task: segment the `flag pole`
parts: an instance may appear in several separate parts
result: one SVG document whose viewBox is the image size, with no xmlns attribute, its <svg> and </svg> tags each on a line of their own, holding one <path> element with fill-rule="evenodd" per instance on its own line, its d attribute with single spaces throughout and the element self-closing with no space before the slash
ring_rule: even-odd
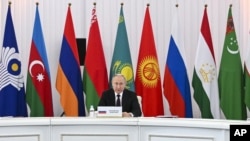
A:
<svg viewBox="0 0 250 141">
<path fill-rule="evenodd" d="M 60 117 L 63 117 L 65 114 L 64 110 L 60 115 Z M 71 7 L 71 3 L 68 3 L 68 6 Z"/>
<path fill-rule="evenodd" d="M 61 117 L 63 117 L 65 113 L 64 111 L 63 111 L 60 116 Z"/>
</svg>

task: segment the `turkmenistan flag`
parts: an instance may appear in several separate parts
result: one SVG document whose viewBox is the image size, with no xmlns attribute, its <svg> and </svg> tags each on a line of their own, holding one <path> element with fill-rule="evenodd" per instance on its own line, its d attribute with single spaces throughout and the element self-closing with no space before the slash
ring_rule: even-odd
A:
<svg viewBox="0 0 250 141">
<path fill-rule="evenodd" d="M 207 13 L 207 9 L 205 6 L 203 18 L 200 31 L 198 46 L 196 54 L 195 65 L 193 76 L 192 85 L 194 89 L 194 98 L 198 105 L 200 109 L 202 118 L 220 118 L 219 96 L 218 91 L 217 71 L 216 66 L 213 46 L 211 34 L 209 24 Z"/>
<path fill-rule="evenodd" d="M 84 69 L 83 76 L 83 89 L 85 93 L 86 97 L 86 105 L 87 109 L 90 109 L 90 105 L 92 105 L 96 108 L 99 103 L 100 98 L 104 90 L 108 89 L 108 79 L 106 65 L 104 54 L 101 37 L 96 13 L 96 8 L 95 5 L 92 11 L 92 15 L 91 24 L 89 32 L 87 47 L 85 59 Z"/>
<path fill-rule="evenodd" d="M 246 108 L 244 103 L 243 74 L 241 59 L 238 44 L 234 25 L 231 6 L 230 6 L 228 14 L 226 33 L 223 50 L 220 67 L 219 72 L 219 77 L 218 81 L 219 85 L 220 105 L 222 110 L 224 114 L 227 119 L 246 119 Z"/>
<path fill-rule="evenodd" d="M 130 52 L 129 45 L 126 28 L 124 15 L 123 14 L 123 5 L 121 5 L 119 21 L 118 27 L 115 44 L 112 61 L 110 69 L 110 76 L 109 78 L 110 86 L 112 86 L 111 84 L 112 78 L 115 74 L 119 73 L 124 75 L 127 81 L 127 88 L 133 91 L 135 90 L 134 85 L 134 80 L 133 69 Z"/>
</svg>

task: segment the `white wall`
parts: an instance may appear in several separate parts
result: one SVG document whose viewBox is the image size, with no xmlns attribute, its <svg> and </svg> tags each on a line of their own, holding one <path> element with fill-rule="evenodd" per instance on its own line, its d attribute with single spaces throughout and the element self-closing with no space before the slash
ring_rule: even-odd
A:
<svg viewBox="0 0 250 141">
<path fill-rule="evenodd" d="M 98 20 L 101 34 L 108 72 L 111 62 L 115 39 L 120 9 L 120 3 L 124 2 L 124 14 L 128 35 L 134 71 L 136 68 L 143 21 L 147 2 L 150 4 L 150 12 L 153 29 L 160 68 L 161 78 L 163 79 L 166 58 L 171 30 L 172 16 L 174 13 L 175 5 L 179 4 L 179 13 L 181 17 L 181 30 L 184 35 L 184 42 L 186 49 L 187 61 L 187 66 L 190 82 L 191 82 L 194 64 L 194 60 L 198 41 L 198 37 L 205 3 L 208 5 L 207 11 L 209 19 L 217 65 L 219 66 L 224 40 L 226 27 L 226 23 L 229 6 L 231 4 L 233 5 L 232 9 L 235 27 L 241 53 L 242 61 L 249 44 L 249 37 L 250 1 L 246 0 L 220 0 L 218 1 L 212 0 L 128 0 L 40 0 L 12 0 L 12 16 L 16 33 L 17 40 L 22 62 L 22 72 L 26 80 L 27 66 L 33 29 L 36 2 L 39 2 L 39 9 L 50 68 L 53 92 L 53 97 L 54 111 L 56 116 L 60 115 L 62 111 L 59 100 L 59 95 L 55 88 L 55 82 L 60 50 L 68 3 L 72 4 L 71 8 L 73 17 L 76 36 L 78 38 L 87 38 L 89 30 L 91 15 L 91 11 L 93 7 L 93 3 L 96 2 Z M 2 44 L 6 15 L 9 0 L 0 0 L 0 44 Z M 195 117 L 200 117 L 200 113 L 196 103 L 193 100 L 193 109 Z M 169 113 L 167 102 L 166 101 L 165 112 Z"/>
</svg>

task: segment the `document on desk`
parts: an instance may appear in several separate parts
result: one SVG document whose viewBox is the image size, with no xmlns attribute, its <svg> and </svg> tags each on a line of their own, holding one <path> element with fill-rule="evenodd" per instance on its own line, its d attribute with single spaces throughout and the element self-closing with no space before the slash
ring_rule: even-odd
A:
<svg viewBox="0 0 250 141">
<path fill-rule="evenodd" d="M 122 107 L 120 106 L 98 106 L 97 109 L 97 117 L 122 117 Z"/>
<path fill-rule="evenodd" d="M 156 118 L 177 118 L 179 116 L 173 115 L 158 115 L 160 116 L 156 116 Z"/>
</svg>

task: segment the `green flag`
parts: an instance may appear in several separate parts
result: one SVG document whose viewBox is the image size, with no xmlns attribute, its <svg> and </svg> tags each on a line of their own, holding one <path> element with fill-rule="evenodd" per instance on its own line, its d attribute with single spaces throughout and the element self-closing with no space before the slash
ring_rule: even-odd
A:
<svg viewBox="0 0 250 141">
<path fill-rule="evenodd" d="M 100 33 L 98 21 L 96 13 L 96 7 L 94 4 L 94 8 L 92 10 L 92 15 L 91 22 L 88 39 L 87 48 L 86 52 L 84 68 L 83 77 L 83 90 L 86 96 L 86 106 L 89 111 L 90 108 L 92 104 L 96 110 L 99 103 L 100 97 L 102 96 L 102 92 L 107 89 L 108 89 L 108 77 L 107 73 L 105 57 Z"/>
<path fill-rule="evenodd" d="M 219 85 L 220 105 L 223 112 L 227 120 L 228 119 L 246 119 L 246 108 L 244 102 L 244 91 L 243 86 L 244 88 L 243 79 L 243 72 L 240 54 L 236 35 L 235 30 L 233 19 L 231 6 L 230 6 L 228 14 L 226 33 L 223 50 L 220 67 L 218 81 Z"/>
<path fill-rule="evenodd" d="M 247 53 L 245 60 L 244 67 L 244 72 L 245 88 L 245 103 L 249 111 L 250 109 L 250 48 L 248 48 Z M 250 45 L 249 43 L 248 46 Z M 248 35 L 250 35 L 249 33 Z"/>
<path fill-rule="evenodd" d="M 244 82 L 245 86 L 245 102 L 246 106 L 248 109 L 249 111 L 250 109 L 250 48 L 248 48 L 247 53 L 244 64 L 244 78 L 245 84 Z M 250 42 L 249 42 L 248 42 L 248 46 L 250 45 L 250 43 L 249 45 Z M 249 37 L 249 36 L 248 37 L 248 41 L 249 41 Z M 250 34 L 248 34 L 249 35 L 250 35 Z"/>
<path fill-rule="evenodd" d="M 109 83 L 110 81 L 110 86 L 112 86 L 111 83 L 112 76 L 113 76 L 118 73 L 123 74 L 125 77 L 127 81 L 127 85 L 126 87 L 130 90 L 134 91 L 134 77 L 132 64 L 130 52 L 129 45 L 126 28 L 125 21 L 123 13 L 123 5 L 121 5 L 119 21 L 118 27 L 115 44 L 112 60 L 111 64 L 110 73 L 110 77 Z"/>
<path fill-rule="evenodd" d="M 244 70 L 245 86 L 245 103 L 248 108 L 249 111 L 250 109 L 250 55 L 248 50 L 248 55 L 245 61 Z"/>
</svg>

